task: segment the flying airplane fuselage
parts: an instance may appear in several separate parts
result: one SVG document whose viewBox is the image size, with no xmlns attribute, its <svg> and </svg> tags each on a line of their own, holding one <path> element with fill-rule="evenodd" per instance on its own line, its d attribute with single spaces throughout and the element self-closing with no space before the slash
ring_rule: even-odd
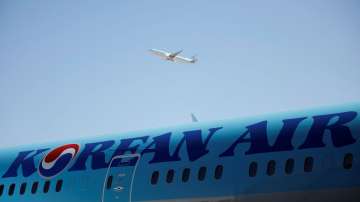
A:
<svg viewBox="0 0 360 202">
<path fill-rule="evenodd" d="M 93 202 L 138 201 L 272 201 L 280 202 L 284 201 L 360 201 L 360 151 L 359 147 L 360 127 L 360 104 L 342 106 L 297 112 L 205 123 L 198 122 L 183 126 L 113 135 L 102 136 L 86 140 L 77 140 L 0 150 L 0 201 L 42 201 Z"/>
</svg>

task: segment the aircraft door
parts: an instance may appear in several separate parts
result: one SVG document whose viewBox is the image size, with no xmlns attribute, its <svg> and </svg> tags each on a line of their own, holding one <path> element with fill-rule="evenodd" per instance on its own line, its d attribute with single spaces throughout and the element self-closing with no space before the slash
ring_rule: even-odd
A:
<svg viewBox="0 0 360 202">
<path fill-rule="evenodd" d="M 107 170 L 103 186 L 102 202 L 131 202 L 133 183 L 136 171 L 140 157 L 140 154 L 127 154 L 125 155 L 121 155 L 113 157 Z"/>
</svg>

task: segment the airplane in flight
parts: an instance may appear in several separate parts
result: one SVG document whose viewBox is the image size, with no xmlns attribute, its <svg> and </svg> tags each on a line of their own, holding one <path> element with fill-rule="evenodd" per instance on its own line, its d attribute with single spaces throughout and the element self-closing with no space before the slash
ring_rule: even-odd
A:
<svg viewBox="0 0 360 202">
<path fill-rule="evenodd" d="M 184 57 L 179 55 L 182 51 L 182 50 L 175 52 L 172 53 L 161 50 L 155 49 L 150 49 L 149 51 L 153 54 L 160 57 L 161 58 L 165 60 L 182 63 L 193 63 L 197 62 L 197 60 L 196 56 L 192 56 L 191 58 Z"/>
<path fill-rule="evenodd" d="M 134 201 L 153 202 L 290 202 L 360 202 L 360 103 L 330 107 L 228 120 L 208 122 L 196 122 L 180 126 L 101 136 L 85 139 L 81 139 L 0 149 L 0 202 L 130 202 Z"/>
</svg>

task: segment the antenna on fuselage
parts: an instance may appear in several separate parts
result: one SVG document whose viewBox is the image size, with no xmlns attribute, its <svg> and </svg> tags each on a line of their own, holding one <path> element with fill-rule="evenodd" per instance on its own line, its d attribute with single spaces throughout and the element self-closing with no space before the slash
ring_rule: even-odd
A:
<svg viewBox="0 0 360 202">
<path fill-rule="evenodd" d="M 191 115 L 192 122 L 198 122 L 198 120 L 194 114 L 192 112 Z"/>
</svg>

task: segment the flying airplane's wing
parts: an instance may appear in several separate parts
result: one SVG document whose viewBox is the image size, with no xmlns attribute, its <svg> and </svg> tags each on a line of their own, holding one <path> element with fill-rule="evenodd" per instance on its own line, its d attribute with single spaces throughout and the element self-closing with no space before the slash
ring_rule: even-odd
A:
<svg viewBox="0 0 360 202">
<path fill-rule="evenodd" d="M 174 53 L 172 53 L 168 56 L 171 58 L 177 57 L 176 56 L 182 52 L 182 50 L 179 51 Z"/>
</svg>

